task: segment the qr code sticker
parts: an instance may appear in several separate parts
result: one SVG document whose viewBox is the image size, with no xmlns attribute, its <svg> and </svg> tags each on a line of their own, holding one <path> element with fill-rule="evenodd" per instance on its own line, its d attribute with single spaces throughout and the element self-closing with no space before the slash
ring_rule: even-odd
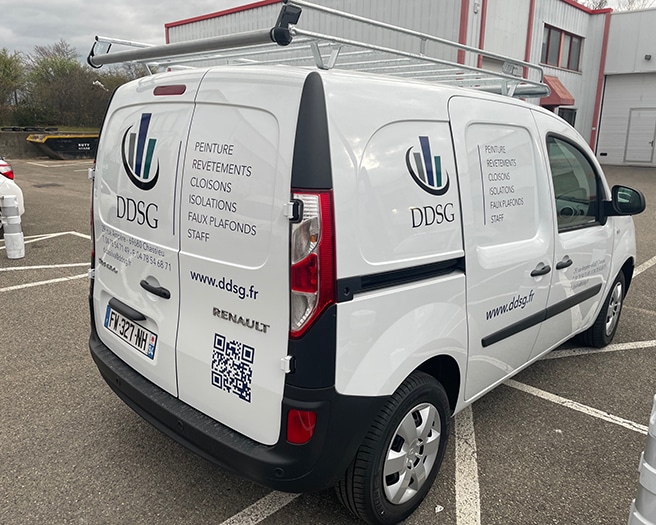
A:
<svg viewBox="0 0 656 525">
<path fill-rule="evenodd" d="M 214 347 L 212 357 L 212 368 L 211 377 L 213 385 L 229 393 L 233 393 L 246 402 L 251 402 L 252 366 L 254 362 L 255 348 L 235 340 L 227 340 L 225 336 L 216 333 L 214 337 Z"/>
</svg>

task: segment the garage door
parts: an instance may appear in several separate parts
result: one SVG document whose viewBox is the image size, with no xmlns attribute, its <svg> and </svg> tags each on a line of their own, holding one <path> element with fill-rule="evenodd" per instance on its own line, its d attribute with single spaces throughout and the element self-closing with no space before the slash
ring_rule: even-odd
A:
<svg viewBox="0 0 656 525">
<path fill-rule="evenodd" d="M 639 163 L 653 163 L 654 159 L 654 146 L 656 138 L 656 109 L 634 108 L 630 109 L 628 130 L 624 160 L 628 163 L 634 162 Z"/>
<path fill-rule="evenodd" d="M 643 73 L 639 74 L 627 74 L 607 75 L 606 80 L 596 153 L 601 164 L 622 165 L 656 166 L 656 154 L 653 143 L 656 126 L 656 73 Z"/>
</svg>

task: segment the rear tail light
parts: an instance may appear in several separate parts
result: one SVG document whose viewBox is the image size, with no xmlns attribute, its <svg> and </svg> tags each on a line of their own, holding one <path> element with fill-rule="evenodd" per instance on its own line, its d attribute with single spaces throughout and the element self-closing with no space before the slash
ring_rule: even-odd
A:
<svg viewBox="0 0 656 525">
<path fill-rule="evenodd" d="M 335 302 L 335 273 L 333 212 L 332 191 L 304 192 L 293 193 L 293 198 L 302 202 L 302 216 L 299 222 L 292 225 L 291 238 L 291 265 L 290 276 L 291 298 L 291 311 L 290 332 L 292 337 L 300 337 L 328 306 Z"/>
<path fill-rule="evenodd" d="M 0 162 L 0 174 L 9 179 L 13 180 L 14 178 L 14 173 L 11 166 L 7 164 Z"/>
</svg>

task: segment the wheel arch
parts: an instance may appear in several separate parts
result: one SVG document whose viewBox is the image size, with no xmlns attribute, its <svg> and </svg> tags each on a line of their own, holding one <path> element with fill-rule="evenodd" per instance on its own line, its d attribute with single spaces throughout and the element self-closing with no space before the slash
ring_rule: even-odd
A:
<svg viewBox="0 0 656 525">
<path fill-rule="evenodd" d="M 628 258 L 622 266 L 621 270 L 624 274 L 625 280 L 625 286 L 624 295 L 625 297 L 630 287 L 634 271 L 635 265 L 633 257 Z"/>
<path fill-rule="evenodd" d="M 447 394 L 452 414 L 458 401 L 461 383 L 461 377 L 460 368 L 456 360 L 451 356 L 442 354 L 442 355 L 435 356 L 421 364 L 417 369 L 418 370 L 428 374 L 440 382 Z"/>
</svg>

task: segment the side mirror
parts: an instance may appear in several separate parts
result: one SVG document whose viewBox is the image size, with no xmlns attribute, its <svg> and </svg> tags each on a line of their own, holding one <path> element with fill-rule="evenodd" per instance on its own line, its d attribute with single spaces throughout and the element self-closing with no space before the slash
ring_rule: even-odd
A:
<svg viewBox="0 0 656 525">
<path fill-rule="evenodd" d="M 607 216 L 622 216 L 639 214 L 645 210 L 646 204 L 644 195 L 638 190 L 623 186 L 617 185 L 612 187 L 612 198 L 610 202 L 606 202 L 605 211 Z"/>
</svg>

